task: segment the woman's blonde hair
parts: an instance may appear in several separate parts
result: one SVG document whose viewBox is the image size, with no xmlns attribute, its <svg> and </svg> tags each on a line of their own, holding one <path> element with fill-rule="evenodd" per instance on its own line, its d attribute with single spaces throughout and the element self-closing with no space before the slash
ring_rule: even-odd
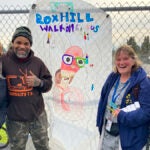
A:
<svg viewBox="0 0 150 150">
<path fill-rule="evenodd" d="M 0 57 L 3 53 L 3 46 L 0 42 Z"/>
<path fill-rule="evenodd" d="M 135 71 L 141 66 L 142 62 L 140 60 L 132 47 L 128 45 L 124 45 L 120 47 L 119 47 L 115 53 L 114 58 L 114 60 L 116 60 L 118 56 L 121 52 L 125 52 L 128 56 L 135 60 L 135 63 L 132 68 L 131 72 L 134 72 Z M 114 65 L 114 72 L 118 72 L 116 65 L 115 67 Z"/>
</svg>

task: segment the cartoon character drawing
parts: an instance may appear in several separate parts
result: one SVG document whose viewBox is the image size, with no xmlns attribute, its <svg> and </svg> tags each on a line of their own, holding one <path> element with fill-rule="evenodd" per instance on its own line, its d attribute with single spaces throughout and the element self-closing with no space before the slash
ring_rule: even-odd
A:
<svg viewBox="0 0 150 150">
<path fill-rule="evenodd" d="M 56 112 L 60 111 L 61 108 L 63 112 L 67 114 L 67 115 L 64 116 L 67 117 L 73 118 L 73 115 L 77 119 L 81 116 L 81 112 L 83 108 L 83 106 L 84 100 L 83 95 L 80 89 L 76 87 L 70 86 L 71 83 L 75 75 L 79 70 L 85 66 L 86 62 L 86 58 L 84 58 L 82 49 L 78 46 L 71 46 L 65 51 L 62 57 L 62 60 L 60 69 L 57 70 L 55 74 L 55 84 L 53 92 L 54 100 L 55 101 L 54 108 L 56 111 Z M 62 111 L 61 114 L 62 116 Z"/>
</svg>

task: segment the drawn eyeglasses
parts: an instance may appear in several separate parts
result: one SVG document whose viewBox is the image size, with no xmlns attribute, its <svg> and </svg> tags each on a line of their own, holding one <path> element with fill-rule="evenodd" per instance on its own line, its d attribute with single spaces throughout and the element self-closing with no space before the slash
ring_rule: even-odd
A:
<svg viewBox="0 0 150 150">
<path fill-rule="evenodd" d="M 75 57 L 71 55 L 65 54 L 62 56 L 62 61 L 67 65 L 71 65 L 74 59 L 75 59 L 77 64 L 79 67 L 80 68 L 84 67 L 86 63 L 86 58 L 79 57 Z"/>
</svg>

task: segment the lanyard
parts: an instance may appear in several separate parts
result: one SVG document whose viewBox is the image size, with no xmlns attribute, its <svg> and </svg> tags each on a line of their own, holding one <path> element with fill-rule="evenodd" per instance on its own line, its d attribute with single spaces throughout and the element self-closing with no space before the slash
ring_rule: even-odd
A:
<svg viewBox="0 0 150 150">
<path fill-rule="evenodd" d="M 110 106 L 115 109 L 117 108 L 116 104 L 115 103 L 117 99 L 120 95 L 122 91 L 126 88 L 129 82 L 129 81 L 128 79 L 122 88 L 121 87 L 121 92 L 117 94 L 116 95 L 119 84 L 120 79 L 119 77 L 115 85 L 113 95 L 112 94 L 112 99 L 110 103 Z"/>
</svg>

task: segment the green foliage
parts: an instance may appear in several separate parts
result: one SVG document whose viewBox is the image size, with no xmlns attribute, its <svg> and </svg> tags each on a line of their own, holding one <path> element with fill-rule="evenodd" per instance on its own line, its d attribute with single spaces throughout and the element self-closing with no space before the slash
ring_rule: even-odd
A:
<svg viewBox="0 0 150 150">
<path fill-rule="evenodd" d="M 139 45 L 138 45 L 135 39 L 135 37 L 129 37 L 129 40 L 127 40 L 127 44 L 132 46 L 135 51 L 141 60 L 145 63 L 149 63 L 150 59 L 149 61 L 150 55 L 150 41 L 149 36 L 145 36 L 143 41 L 140 47 Z"/>
<path fill-rule="evenodd" d="M 146 36 L 144 39 L 144 40 L 141 46 L 141 50 L 146 53 L 149 53 L 150 51 L 150 43 L 149 36 Z"/>
<path fill-rule="evenodd" d="M 133 49 L 138 53 L 140 49 L 140 48 L 137 44 L 134 37 L 130 37 L 128 41 L 127 39 L 127 44 L 132 46 Z"/>
</svg>

